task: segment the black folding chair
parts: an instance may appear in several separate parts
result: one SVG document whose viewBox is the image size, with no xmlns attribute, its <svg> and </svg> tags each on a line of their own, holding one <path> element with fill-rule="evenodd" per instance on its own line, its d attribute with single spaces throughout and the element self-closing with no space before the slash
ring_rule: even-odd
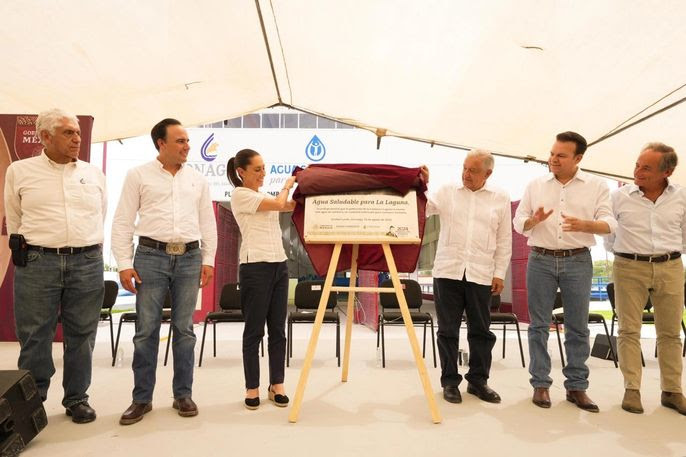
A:
<svg viewBox="0 0 686 457">
<path fill-rule="evenodd" d="M 166 346 L 164 362 L 165 367 L 167 364 L 170 345 L 172 337 L 171 310 L 171 293 L 168 292 L 163 306 L 163 310 L 161 320 L 162 323 L 169 323 L 169 331 Z M 128 312 L 121 315 L 118 327 L 117 335 L 114 347 L 112 361 L 112 366 L 115 366 L 116 358 L 116 353 L 118 349 L 119 342 L 122 324 L 133 322 L 137 331 L 137 312 Z"/>
<path fill-rule="evenodd" d="M 113 330 L 112 309 L 116 302 L 119 287 L 116 281 L 110 280 L 105 280 L 104 283 L 105 289 L 102 307 L 100 313 L 99 321 L 109 321 L 110 334 L 111 352 L 113 358 L 115 357 L 114 334 Z"/>
<path fill-rule="evenodd" d="M 208 324 L 212 324 L 213 330 L 213 357 L 216 357 L 216 323 L 244 322 L 245 320 L 242 311 L 240 299 L 240 286 L 236 283 L 227 283 L 222 289 L 220 300 L 220 311 L 216 311 L 208 312 L 204 321 L 203 333 L 201 343 L 201 349 L 199 359 L 199 366 L 201 368 L 204 351 L 204 346 L 206 337 L 206 333 Z M 264 356 L 263 339 L 260 344 L 261 348 L 261 355 Z"/>
<path fill-rule="evenodd" d="M 516 329 L 522 366 L 525 367 L 525 362 L 518 320 L 517 316 L 513 313 L 500 312 L 500 308 L 501 302 L 500 295 L 491 295 L 490 313 L 491 325 L 503 325 L 502 346 L 502 355 L 505 359 L 506 349 L 506 325 L 514 325 Z"/>
<path fill-rule="evenodd" d="M 559 328 L 559 326 L 564 324 L 564 313 L 555 313 L 555 309 L 563 308 L 561 293 L 557 292 L 556 298 L 553 311 L 552 321 L 555 326 L 561 359 L 563 368 L 565 365 L 564 352 L 562 346 Z M 613 344 L 611 344 L 610 334 L 608 330 L 604 316 L 598 313 L 588 313 L 588 324 L 602 324 L 606 334 L 613 362 L 616 368 L 618 367 L 617 358 Z"/>
<path fill-rule="evenodd" d="M 314 323 L 317 311 L 324 286 L 324 280 L 312 280 L 310 281 L 301 281 L 296 285 L 294 302 L 296 310 L 288 314 L 287 325 L 287 366 L 290 366 L 290 359 L 293 355 L 293 345 L 292 328 L 293 324 L 302 323 Z M 332 291 L 329 296 L 327 304 L 327 309 L 324 314 L 323 323 L 336 324 L 336 344 L 335 353 L 340 367 L 340 320 L 339 313 L 334 309 L 337 305 L 337 294 Z"/>
<path fill-rule="evenodd" d="M 434 367 L 437 367 L 436 360 L 435 335 L 433 319 L 430 313 L 421 311 L 423 301 L 421 287 L 418 282 L 410 279 L 400 279 L 411 319 L 414 326 L 423 325 L 423 338 L 422 355 L 425 359 L 426 341 L 426 325 L 430 323 L 433 354 Z M 385 367 L 385 333 L 384 329 L 386 325 L 405 325 L 399 307 L 397 296 L 393 293 L 380 293 L 380 303 L 381 309 L 378 316 L 377 339 L 377 349 L 381 342 L 382 362 L 382 367 Z M 382 282 L 380 287 L 392 288 L 393 284 L 391 279 L 387 279 Z"/>
</svg>

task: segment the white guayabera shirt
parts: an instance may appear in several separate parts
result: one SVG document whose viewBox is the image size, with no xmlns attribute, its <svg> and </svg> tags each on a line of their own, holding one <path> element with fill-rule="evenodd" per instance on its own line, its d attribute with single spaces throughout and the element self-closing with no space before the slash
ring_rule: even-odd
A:
<svg viewBox="0 0 686 457">
<path fill-rule="evenodd" d="M 445 185 L 429 198 L 426 211 L 427 217 L 436 214 L 440 217 L 440 230 L 437 250 L 434 262 L 433 277 L 460 280 L 464 277 L 467 281 L 483 285 L 491 285 L 494 277 L 504 279 L 511 257 L 512 246 L 510 197 L 505 191 L 487 185 L 476 191 L 472 191 L 462 185 Z"/>
</svg>

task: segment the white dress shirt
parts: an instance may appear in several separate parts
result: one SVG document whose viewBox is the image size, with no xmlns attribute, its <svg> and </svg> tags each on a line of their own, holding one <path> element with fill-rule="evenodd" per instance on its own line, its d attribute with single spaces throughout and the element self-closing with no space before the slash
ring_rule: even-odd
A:
<svg viewBox="0 0 686 457">
<path fill-rule="evenodd" d="M 282 233 L 279 222 L 279 211 L 256 211 L 260 204 L 267 195 L 245 187 L 237 187 L 231 194 L 231 209 L 240 229 L 242 238 L 239 255 L 240 263 L 269 262 L 281 262 L 287 259 L 283 246 Z"/>
<path fill-rule="evenodd" d="M 184 242 L 201 241 L 202 264 L 213 266 L 217 243 L 217 235 L 216 220 L 207 181 L 203 176 L 191 167 L 184 166 L 174 175 L 164 169 L 160 161 L 155 160 L 130 170 L 126 176 L 118 206 L 114 216 L 112 228 L 112 250 L 120 271 L 133 268 L 133 236 L 143 236 L 164 242 Z M 136 224 L 136 214 L 139 218 Z"/>
<path fill-rule="evenodd" d="M 616 231 L 613 235 L 606 237 L 605 246 L 607 250 L 623 253 L 651 255 L 675 252 L 686 252 L 686 189 L 668 181 L 667 187 L 654 203 L 644 196 L 643 192 L 634 184 L 624 186 L 613 192 L 611 196 L 613 212 L 618 224 Z"/>
<path fill-rule="evenodd" d="M 528 237 L 528 245 L 552 250 L 573 249 L 596 245 L 594 234 L 579 232 L 564 232 L 562 228 L 563 222 L 563 215 L 577 218 L 582 220 L 603 221 L 607 223 L 612 234 L 615 230 L 617 224 L 612 214 L 608 186 L 602 179 L 579 169 L 573 178 L 565 184 L 560 183 L 551 172 L 528 183 L 512 222 L 516 232 Z M 540 206 L 547 212 L 553 210 L 552 214 L 545 220 L 526 232 L 524 228 L 525 222 Z"/>
<path fill-rule="evenodd" d="M 433 277 L 461 280 L 465 277 L 467 281 L 483 285 L 491 285 L 494 277 L 504 279 L 510 262 L 512 247 L 510 198 L 506 192 L 486 185 L 477 191 L 472 191 L 462 185 L 444 185 L 428 201 L 426 211 L 427 217 L 436 214 L 440 217 L 440 230 L 437 250 L 434 262 Z"/>
<path fill-rule="evenodd" d="M 53 162 L 44 152 L 37 156 L 13 162 L 7 169 L 4 196 L 8 234 L 18 233 L 24 236 L 28 244 L 50 248 L 65 247 L 79 247 L 101 244 L 103 240 L 103 226 L 107 205 L 107 199 L 105 178 L 101 170 L 86 162 L 78 160 L 65 164 Z"/>
</svg>

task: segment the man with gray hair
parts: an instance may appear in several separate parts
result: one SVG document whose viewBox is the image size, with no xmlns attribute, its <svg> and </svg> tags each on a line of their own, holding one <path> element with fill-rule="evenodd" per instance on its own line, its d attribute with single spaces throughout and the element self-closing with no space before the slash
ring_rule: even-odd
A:
<svg viewBox="0 0 686 457">
<path fill-rule="evenodd" d="M 15 264 L 14 283 L 14 308 L 16 331 L 21 347 L 18 363 L 19 368 L 29 370 L 34 378 L 43 401 L 47 398 L 50 379 L 55 371 L 52 355 L 52 344 L 59 315 L 63 326 L 64 342 L 63 405 L 74 423 L 87 423 L 96 419 L 95 411 L 89 406 L 87 391 L 91 381 L 92 353 L 104 292 L 102 247 L 104 218 L 107 205 L 104 175 L 97 167 L 78 159 L 81 143 L 81 135 L 78 118 L 61 110 L 54 109 L 40 114 L 36 121 L 36 135 L 45 147 L 40 155 L 11 163 L 7 171 L 4 193 L 7 226 Z"/>
<path fill-rule="evenodd" d="M 490 310 L 491 296 L 500 294 L 504 287 L 504 280 L 510 260 L 512 247 L 510 198 L 506 192 L 486 185 L 486 181 L 492 174 L 494 162 L 491 154 L 485 151 L 471 150 L 464 159 L 461 185 L 453 184 L 444 186 L 429 198 L 426 211 L 427 216 L 439 215 L 441 225 L 433 272 L 434 282 L 434 296 L 438 321 L 438 344 L 441 363 L 441 383 L 445 400 L 452 403 L 461 403 L 461 396 L 458 386 L 462 380 L 457 367 L 459 329 L 463 314 L 467 314 L 468 340 L 470 353 L 467 391 L 486 402 L 499 403 L 502 398 L 487 384 L 492 360 L 491 352 L 497 338 L 490 330 Z M 423 167 L 424 180 L 428 182 L 428 169 Z"/>
<path fill-rule="evenodd" d="M 643 413 L 640 393 L 641 377 L 641 350 L 640 339 L 643 311 L 649 298 L 654 309 L 661 388 L 661 404 L 686 416 L 686 399 L 682 393 L 681 331 L 684 303 L 684 268 L 680 257 L 686 243 L 686 190 L 669 180 L 677 164 L 677 156 L 673 148 L 661 143 L 648 143 L 639 154 L 634 171 L 634 184 L 624 186 L 612 193 L 613 212 L 618 224 L 616 233 L 606 239 L 606 248 L 615 252 L 613 268 L 616 310 L 619 321 L 618 351 L 620 368 L 623 373 L 625 392 L 621 408 L 632 413 Z"/>
</svg>

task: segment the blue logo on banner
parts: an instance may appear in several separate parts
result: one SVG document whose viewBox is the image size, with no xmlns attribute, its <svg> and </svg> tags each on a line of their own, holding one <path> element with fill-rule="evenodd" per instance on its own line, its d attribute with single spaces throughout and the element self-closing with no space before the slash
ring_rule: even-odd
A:
<svg viewBox="0 0 686 457">
<path fill-rule="evenodd" d="M 210 162 L 216 159 L 217 155 L 216 151 L 218 147 L 218 143 L 213 143 L 214 137 L 214 133 L 212 133 L 205 141 L 202 145 L 200 152 L 201 156 L 205 161 Z"/>
<path fill-rule="evenodd" d="M 322 141 L 315 134 L 307 145 L 305 150 L 307 158 L 311 160 L 316 162 L 321 161 L 324 157 L 326 153 L 326 148 Z"/>
</svg>

